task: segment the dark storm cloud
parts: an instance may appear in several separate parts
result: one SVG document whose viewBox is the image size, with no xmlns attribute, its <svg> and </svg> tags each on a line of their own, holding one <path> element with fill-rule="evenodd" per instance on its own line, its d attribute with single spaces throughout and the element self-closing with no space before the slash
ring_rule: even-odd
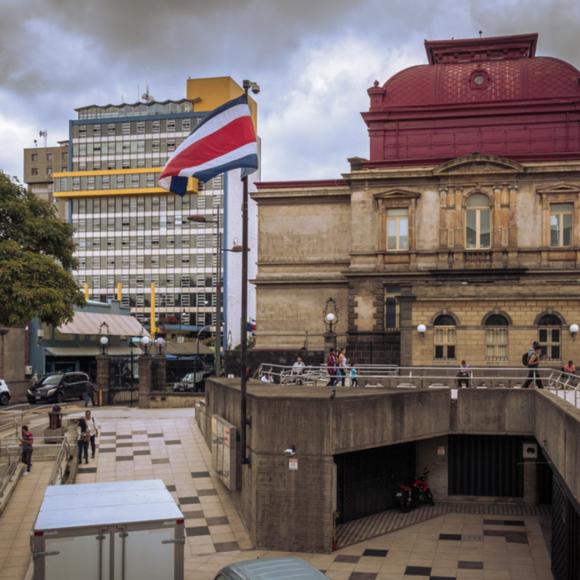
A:
<svg viewBox="0 0 580 580">
<path fill-rule="evenodd" d="M 78 106 L 136 100 L 147 83 L 156 99 L 179 98 L 184 95 L 184 78 L 229 75 L 238 80 L 251 77 L 264 86 L 259 98 L 264 157 L 263 177 L 269 179 L 335 175 L 344 168 L 345 157 L 367 154 L 368 136 L 358 112 L 368 107 L 366 88 L 377 78 L 381 83 L 400 68 L 425 62 L 422 40 L 476 36 L 479 28 L 487 35 L 540 31 L 539 53 L 562 57 L 580 66 L 576 37 L 580 22 L 580 4 L 569 0 L 504 1 L 410 0 L 135 0 L 0 0 L 0 144 L 0 167 L 12 173 L 21 172 L 22 146 L 30 146 L 39 129 L 49 129 L 49 143 L 67 137 L 68 121 Z"/>
<path fill-rule="evenodd" d="M 473 20 L 480 25 L 486 36 L 494 35 L 534 32 L 539 32 L 540 36 L 537 50 L 539 54 L 557 57 L 570 62 L 580 69 L 580 2 L 576 0 L 518 0 L 507 2 L 492 1 L 482 2 L 471 0 L 471 11 Z"/>
</svg>

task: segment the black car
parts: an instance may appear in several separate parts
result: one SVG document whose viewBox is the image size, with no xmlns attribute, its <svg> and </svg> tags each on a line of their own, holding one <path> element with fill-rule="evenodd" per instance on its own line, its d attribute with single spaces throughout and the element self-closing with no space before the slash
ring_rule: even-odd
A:
<svg viewBox="0 0 580 580">
<path fill-rule="evenodd" d="M 65 373 L 54 373 L 45 376 L 27 391 L 27 399 L 30 404 L 38 403 L 59 402 L 67 400 L 81 400 L 83 397 L 83 393 L 87 390 L 90 380 L 87 374 L 78 372 L 69 372 Z"/>
</svg>

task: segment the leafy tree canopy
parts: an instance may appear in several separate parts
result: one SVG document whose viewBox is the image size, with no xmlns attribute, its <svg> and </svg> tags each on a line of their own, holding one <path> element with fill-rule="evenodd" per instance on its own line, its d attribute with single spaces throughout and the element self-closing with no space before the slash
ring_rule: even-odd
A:
<svg viewBox="0 0 580 580">
<path fill-rule="evenodd" d="M 63 222 L 58 216 L 54 207 L 26 190 L 0 171 L 0 326 L 22 326 L 35 317 L 55 326 L 71 320 L 74 314 L 74 306 L 84 305 L 84 298 L 69 270 L 75 267 L 73 233 L 72 226 Z"/>
</svg>

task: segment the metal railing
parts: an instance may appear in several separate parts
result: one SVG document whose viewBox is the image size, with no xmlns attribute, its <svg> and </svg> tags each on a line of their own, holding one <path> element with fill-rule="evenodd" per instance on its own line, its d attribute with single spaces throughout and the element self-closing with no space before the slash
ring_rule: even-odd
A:
<svg viewBox="0 0 580 580">
<path fill-rule="evenodd" d="M 65 437 L 59 447 L 58 452 L 54 461 L 53 469 L 47 485 L 56 485 L 62 483 L 64 480 L 71 461 L 74 457 L 73 449 L 69 441 Z"/>
<path fill-rule="evenodd" d="M 402 367 L 391 365 L 356 365 L 358 387 L 371 388 L 427 389 L 444 388 L 521 388 L 530 379 L 532 386 L 537 384 L 529 375 L 531 369 L 524 367 L 470 367 L 466 372 L 457 367 L 430 366 L 420 367 Z M 300 368 L 273 364 L 261 364 L 255 376 L 259 381 L 286 386 L 325 386 L 333 382 L 338 386 L 351 387 L 350 367 L 344 367 L 344 375 L 337 370 L 337 374 L 331 375 L 325 365 L 311 365 Z M 535 370 L 543 386 L 577 407 L 580 400 L 580 376 L 570 374 L 554 368 L 542 367 Z"/>
</svg>

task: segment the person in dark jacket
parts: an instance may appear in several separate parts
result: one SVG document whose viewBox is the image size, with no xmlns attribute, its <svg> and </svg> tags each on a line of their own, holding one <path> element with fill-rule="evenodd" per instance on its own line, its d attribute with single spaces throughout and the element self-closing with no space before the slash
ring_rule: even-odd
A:
<svg viewBox="0 0 580 580">
<path fill-rule="evenodd" d="M 534 381 L 538 389 L 543 389 L 543 384 L 540 378 L 540 374 L 538 369 L 542 355 L 540 344 L 535 341 L 532 346 L 528 351 L 527 366 L 529 370 L 528 374 L 528 378 L 521 388 L 528 388 Z"/>
<path fill-rule="evenodd" d="M 27 470 L 23 473 L 26 475 L 31 471 L 31 467 L 32 463 L 31 461 L 33 450 L 33 435 L 31 431 L 29 431 L 28 426 L 24 425 L 21 428 L 20 444 L 21 446 L 21 462 L 27 466 Z"/>
</svg>

